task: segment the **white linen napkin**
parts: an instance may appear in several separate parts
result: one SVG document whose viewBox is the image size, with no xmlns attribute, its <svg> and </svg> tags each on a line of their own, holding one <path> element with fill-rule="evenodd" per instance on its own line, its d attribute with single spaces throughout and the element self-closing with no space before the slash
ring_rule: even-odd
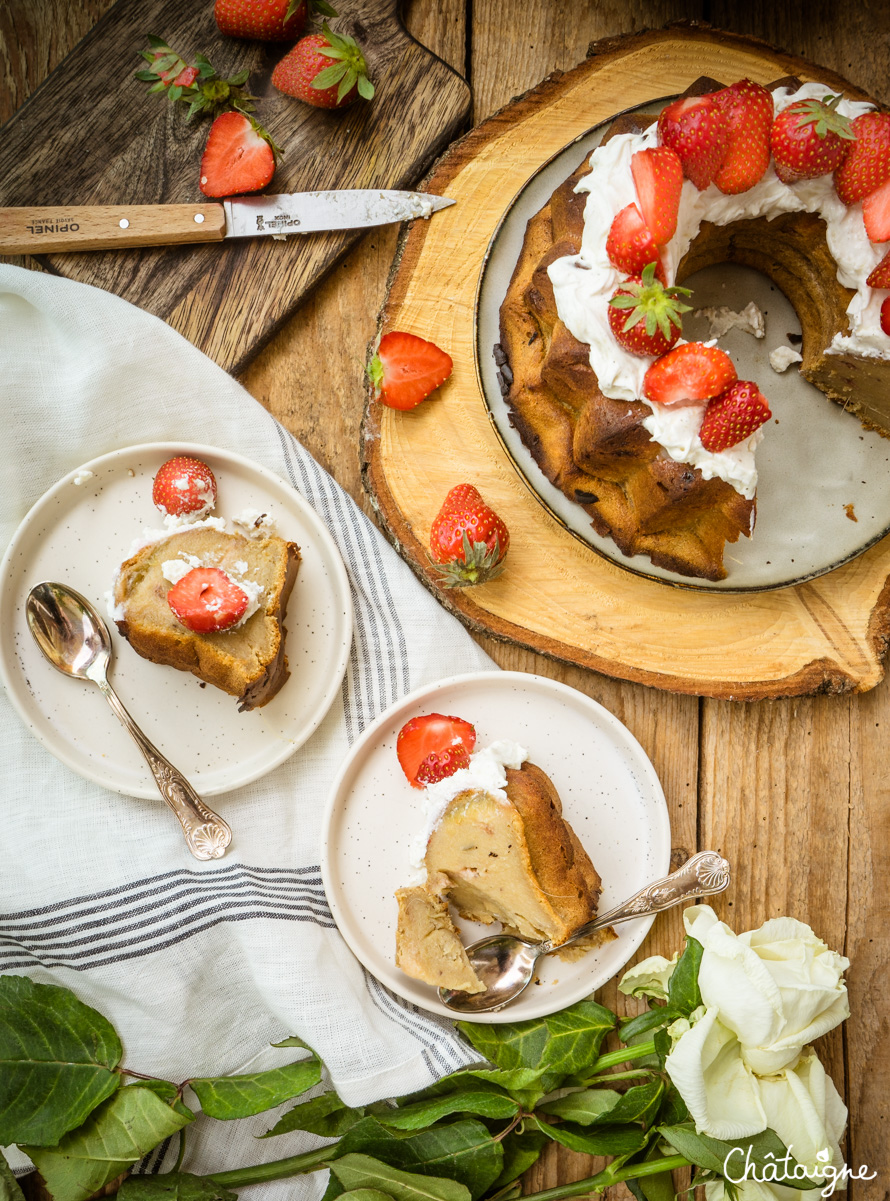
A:
<svg viewBox="0 0 890 1201">
<path fill-rule="evenodd" d="M 110 1018 L 123 1039 L 127 1067 L 178 1082 L 189 1076 L 254 1071 L 294 1061 L 300 1054 L 268 1045 L 296 1033 L 320 1054 L 341 1097 L 352 1106 L 417 1089 L 477 1057 L 447 1023 L 403 1003 L 362 970 L 334 928 L 321 883 L 319 823 L 327 792 L 351 742 L 378 713 L 405 693 L 435 679 L 494 666 L 457 621 L 436 603 L 352 501 L 303 449 L 239 384 L 162 321 L 99 289 L 0 263 L 0 387 L 4 429 L 0 453 L 3 474 L 2 541 L 4 548 L 28 510 L 51 485 L 78 465 L 120 447 L 154 441 L 202 442 L 241 453 L 291 482 L 329 527 L 347 566 L 357 618 L 355 640 L 344 687 L 320 728 L 305 746 L 268 776 L 225 797 L 221 808 L 237 835 L 224 859 L 204 864 L 192 859 L 167 808 L 105 791 L 56 761 L 23 725 L 4 693 L 0 699 L 0 747 L 3 775 L 3 833 L 0 854 L 0 970 L 67 987 Z M 278 1116 L 273 1112 L 226 1124 L 199 1118 L 189 1132 L 184 1170 L 200 1174 L 297 1155 L 319 1141 L 299 1133 L 257 1142 Z M 324 1172 L 254 1188 L 264 1201 L 321 1196 Z M 142 1170 L 170 1169 L 177 1151 L 176 1141 L 144 1160 Z M 25 1166 L 24 1156 L 12 1151 L 13 1166 Z"/>
</svg>

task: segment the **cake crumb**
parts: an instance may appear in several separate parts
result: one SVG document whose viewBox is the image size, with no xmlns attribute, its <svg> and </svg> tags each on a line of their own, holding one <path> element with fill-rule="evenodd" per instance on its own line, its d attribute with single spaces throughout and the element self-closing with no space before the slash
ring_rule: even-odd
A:
<svg viewBox="0 0 890 1201">
<path fill-rule="evenodd" d="M 785 346 L 780 346 L 770 352 L 769 357 L 770 367 L 779 374 L 785 372 L 792 363 L 798 362 L 802 362 L 802 355 L 797 351 Z"/>
<path fill-rule="evenodd" d="M 844 509 L 846 517 L 852 521 L 857 522 L 859 521 L 855 514 L 854 506 L 852 503 L 844 504 Z"/>
<path fill-rule="evenodd" d="M 720 338 L 731 328 L 738 328 L 760 339 L 765 338 L 765 327 L 764 314 L 752 300 L 740 313 L 727 306 L 707 307 L 696 310 L 696 316 L 705 317 L 709 323 L 709 337 Z"/>
</svg>

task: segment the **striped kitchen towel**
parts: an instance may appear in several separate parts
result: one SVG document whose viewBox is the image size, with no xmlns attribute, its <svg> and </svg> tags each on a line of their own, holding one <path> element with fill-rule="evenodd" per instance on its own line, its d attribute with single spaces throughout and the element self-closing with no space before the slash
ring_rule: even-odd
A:
<svg viewBox="0 0 890 1201">
<path fill-rule="evenodd" d="M 326 795 L 350 745 L 377 714 L 408 691 L 437 679 L 493 666 L 462 627 L 438 605 L 345 493 L 241 386 L 160 320 L 103 291 L 48 275 L 0 264 L 0 391 L 5 429 L 2 445 L 4 547 L 31 506 L 53 483 L 84 462 L 121 447 L 155 441 L 207 443 L 257 461 L 291 484 L 324 520 L 346 564 L 356 617 L 354 642 L 344 684 L 325 720 L 307 744 L 271 773 L 222 799 L 237 838 L 224 859 L 201 863 L 190 857 L 165 806 L 120 796 L 86 780 L 55 759 L 24 725 L 3 694 L 0 737 L 3 759 L 3 835 L 0 852 L 0 970 L 67 987 L 110 1019 L 123 1038 L 126 1066 L 170 1080 L 264 1069 L 294 1060 L 294 1053 L 269 1044 L 297 1034 L 319 1053 L 341 1098 L 353 1105 L 419 1088 L 477 1057 L 449 1024 L 399 1001 L 361 968 L 335 929 L 320 880 L 320 818 Z M 229 1124 L 200 1119 L 189 1132 L 184 1170 L 205 1173 L 294 1155 L 316 1143 L 308 1134 L 257 1142 L 277 1117 L 274 1112 Z M 325 1182 L 316 1174 L 257 1188 L 265 1201 L 319 1196 Z M 154 1152 L 142 1170 L 172 1166 L 176 1146 Z M 25 1158 L 12 1150 L 9 1161 L 21 1169 Z"/>
</svg>

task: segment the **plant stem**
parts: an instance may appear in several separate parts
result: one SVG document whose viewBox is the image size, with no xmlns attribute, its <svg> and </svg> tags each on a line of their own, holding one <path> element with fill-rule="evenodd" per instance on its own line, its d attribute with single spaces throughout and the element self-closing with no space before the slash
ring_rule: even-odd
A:
<svg viewBox="0 0 890 1201">
<path fill-rule="evenodd" d="M 651 1055 L 655 1053 L 654 1039 L 643 1043 L 635 1044 L 600 1056 L 590 1068 L 591 1075 L 595 1075 L 605 1069 Z"/>
<path fill-rule="evenodd" d="M 683 1156 L 676 1155 L 629 1165 L 623 1168 L 606 1168 L 595 1176 L 539 1192 L 525 1195 L 521 1201 L 559 1201 L 564 1198 L 574 1197 L 602 1191 L 607 1187 L 621 1181 L 656 1175 L 676 1169 L 690 1166 L 690 1161 Z"/>
<path fill-rule="evenodd" d="M 224 1187 L 237 1188 L 253 1184 L 262 1183 L 312 1171 L 326 1165 L 327 1160 L 336 1147 L 335 1143 L 327 1146 L 284 1159 L 249 1167 L 213 1174 L 208 1177 Z"/>
</svg>

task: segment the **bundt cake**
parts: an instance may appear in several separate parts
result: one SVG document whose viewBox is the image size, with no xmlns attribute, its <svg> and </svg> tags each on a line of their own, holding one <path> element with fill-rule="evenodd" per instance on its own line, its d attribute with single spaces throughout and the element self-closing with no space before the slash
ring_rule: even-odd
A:
<svg viewBox="0 0 890 1201">
<path fill-rule="evenodd" d="M 727 394 L 689 395 L 678 403 L 658 403 L 650 371 L 682 349 L 682 341 L 661 357 L 627 349 L 615 339 L 609 305 L 631 272 L 618 268 L 611 241 L 620 214 L 648 215 L 637 175 L 639 152 L 663 145 L 655 117 L 621 116 L 600 144 L 531 220 L 501 311 L 500 344 L 494 350 L 511 422 L 547 479 L 586 511 L 597 534 L 611 537 L 623 555 L 646 554 L 656 565 L 689 577 L 724 579 L 723 545 L 753 531 L 756 513 L 754 449 L 765 431 L 741 426 L 742 440 L 710 450 L 702 432 L 709 407 Z M 871 428 L 890 433 L 890 338 L 881 325 L 881 304 L 890 294 L 890 255 L 882 261 L 890 234 L 873 215 L 878 200 L 890 212 L 890 142 L 871 178 L 882 186 L 864 202 L 872 222 L 867 231 L 861 204 L 837 184 L 838 173 L 783 182 L 767 141 L 760 179 L 742 191 L 722 191 L 715 181 L 700 190 L 683 165 L 675 227 L 668 240 L 649 237 L 659 278 L 671 287 L 704 267 L 727 260 L 757 269 L 769 276 L 794 304 L 803 328 L 801 375 Z M 828 100 L 831 88 L 787 79 L 769 86 L 775 116 L 804 101 Z M 873 105 L 842 99 L 827 105 L 852 121 L 873 110 Z M 709 97 L 724 85 L 700 79 L 683 97 Z M 748 391 L 769 390 L 769 379 L 744 384 Z M 764 400 L 759 424 L 771 416 Z M 847 141 L 856 144 L 856 120 Z"/>
<path fill-rule="evenodd" d="M 563 814 L 560 799 L 551 780 L 542 769 L 527 761 L 518 769 L 507 768 L 505 796 L 477 788 L 458 793 L 447 805 L 428 839 L 425 858 L 426 884 L 398 890 L 399 918 L 397 933 L 397 963 L 402 971 L 429 984 L 472 992 L 482 989 L 466 958 L 446 906 L 449 902 L 462 918 L 486 924 L 499 922 L 505 932 L 538 941 L 550 940 L 558 944 L 596 916 L 601 887 L 600 877 Z M 611 928 L 597 932 L 557 953 L 574 960 L 590 949 L 616 937 Z"/>
<path fill-rule="evenodd" d="M 145 545 L 122 564 L 112 595 L 113 616 L 119 631 L 142 658 L 188 672 L 238 698 L 240 711 L 248 711 L 265 705 L 278 692 L 288 676 L 283 619 L 301 559 L 297 545 L 267 532 L 250 537 L 224 532 L 220 519 L 209 519 Z M 211 632 L 194 632 L 180 622 L 167 600 L 172 585 L 186 572 L 199 566 L 217 568 L 253 595 L 254 601 L 237 627 Z"/>
</svg>

